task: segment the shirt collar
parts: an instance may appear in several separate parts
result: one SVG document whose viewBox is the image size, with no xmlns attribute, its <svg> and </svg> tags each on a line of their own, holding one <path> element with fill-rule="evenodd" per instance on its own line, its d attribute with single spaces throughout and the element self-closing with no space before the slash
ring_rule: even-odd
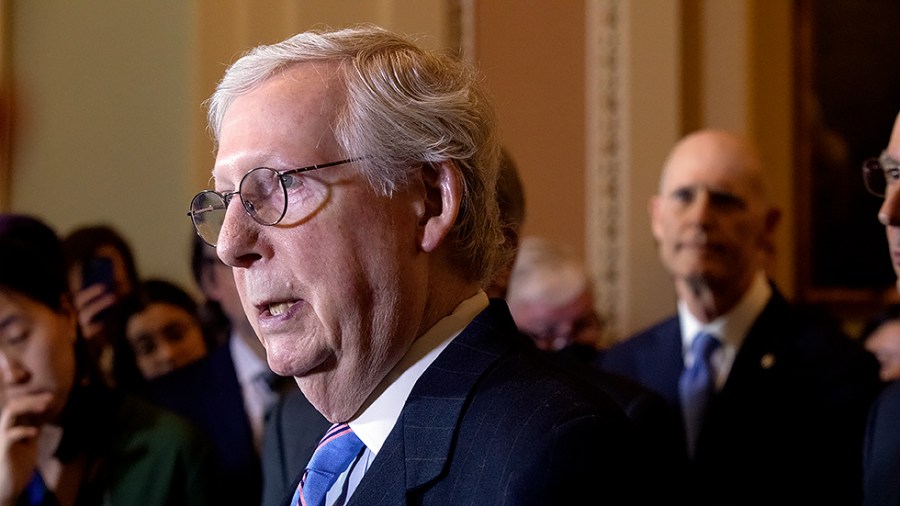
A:
<svg viewBox="0 0 900 506">
<path fill-rule="evenodd" d="M 244 385 L 252 382 L 261 375 L 266 374 L 270 374 L 267 363 L 259 357 L 237 332 L 232 332 L 228 341 L 228 345 L 231 353 L 237 377 L 240 384 Z"/>
<path fill-rule="evenodd" d="M 719 340 L 735 349 L 739 349 L 750 328 L 761 313 L 771 297 L 773 291 L 763 270 L 759 271 L 754 277 L 750 287 L 735 307 L 730 311 L 707 324 L 703 324 L 688 310 L 687 305 L 684 301 L 679 301 L 678 310 L 682 339 L 682 352 L 686 358 L 696 335 L 702 331 L 716 336 Z"/>
<path fill-rule="evenodd" d="M 414 341 L 411 347 L 374 391 L 379 392 L 358 417 L 348 423 L 353 431 L 374 454 L 378 453 L 397 421 L 409 395 L 415 384 L 424 372 L 453 339 L 481 312 L 488 307 L 488 297 L 484 291 L 479 291 L 476 295 L 460 303 L 451 314 L 441 319 L 423 335 Z"/>
</svg>

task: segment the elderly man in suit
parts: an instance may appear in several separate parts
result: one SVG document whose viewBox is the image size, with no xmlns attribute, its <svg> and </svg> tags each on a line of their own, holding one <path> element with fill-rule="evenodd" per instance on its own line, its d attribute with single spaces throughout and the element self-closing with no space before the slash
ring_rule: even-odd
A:
<svg viewBox="0 0 900 506">
<path fill-rule="evenodd" d="M 678 300 L 678 314 L 609 349 L 601 361 L 604 369 L 627 376 L 662 394 L 681 415 L 689 464 L 687 483 L 694 504 L 853 504 L 859 502 L 859 458 L 866 410 L 877 385 L 877 366 L 859 345 L 811 312 L 788 303 L 766 275 L 765 266 L 772 253 L 772 236 L 780 215 L 768 200 L 760 157 L 750 141 L 726 131 L 705 130 L 689 134 L 675 146 L 665 163 L 657 196 L 650 199 L 651 221 L 661 260 L 673 279 Z"/>
<path fill-rule="evenodd" d="M 499 152 L 492 106 L 476 72 L 455 59 L 422 49 L 406 39 L 372 26 L 339 31 L 302 33 L 276 45 L 257 47 L 229 68 L 209 102 L 210 128 L 216 138 L 215 189 L 199 193 L 192 201 L 190 214 L 200 236 L 217 247 L 219 257 L 232 267 L 244 309 L 266 349 L 268 363 L 276 373 L 294 377 L 307 398 L 333 425 L 294 484 L 290 504 L 510 504 L 573 504 L 585 497 L 625 504 L 634 472 L 629 450 L 633 428 L 611 399 L 548 364 L 519 334 L 502 300 L 489 301 L 481 286 L 502 258 L 503 238 L 495 192 Z"/>
<path fill-rule="evenodd" d="M 900 382 L 894 380 L 881 393 L 875 402 L 869 417 L 864 453 L 864 506 L 895 505 L 900 504 L 900 438 Z M 863 174 L 866 187 L 873 194 L 884 199 L 877 218 L 885 227 L 891 261 L 898 278 L 897 287 L 900 291 L 900 114 L 897 115 L 887 148 L 879 157 L 867 160 L 863 163 Z"/>
</svg>

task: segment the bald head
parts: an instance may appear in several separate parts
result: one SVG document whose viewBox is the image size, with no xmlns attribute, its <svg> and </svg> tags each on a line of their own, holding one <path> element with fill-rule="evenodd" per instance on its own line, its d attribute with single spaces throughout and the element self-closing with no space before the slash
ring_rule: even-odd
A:
<svg viewBox="0 0 900 506">
<path fill-rule="evenodd" d="M 728 131 L 707 129 L 694 132 L 684 137 L 674 146 L 665 162 L 660 180 L 660 194 L 674 172 L 682 171 L 689 167 L 702 167 L 706 173 L 715 167 L 722 177 L 735 181 L 739 180 L 761 200 L 767 200 L 761 157 L 756 147 L 750 141 L 743 137 Z"/>
</svg>

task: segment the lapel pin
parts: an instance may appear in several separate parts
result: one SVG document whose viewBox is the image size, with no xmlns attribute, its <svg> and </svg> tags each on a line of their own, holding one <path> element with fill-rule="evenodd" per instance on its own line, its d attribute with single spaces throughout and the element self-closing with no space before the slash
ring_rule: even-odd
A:
<svg viewBox="0 0 900 506">
<path fill-rule="evenodd" d="M 775 357 L 773 353 L 765 353 L 761 359 L 760 364 L 763 369 L 768 369 L 772 367 L 775 363 Z"/>
</svg>

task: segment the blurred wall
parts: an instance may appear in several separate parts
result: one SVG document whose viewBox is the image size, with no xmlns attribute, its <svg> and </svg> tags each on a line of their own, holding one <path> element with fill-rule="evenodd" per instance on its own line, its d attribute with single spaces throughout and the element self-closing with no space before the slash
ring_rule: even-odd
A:
<svg viewBox="0 0 900 506">
<path fill-rule="evenodd" d="M 188 118 L 193 105 L 189 94 L 190 28 L 189 4 L 181 0 L 155 0 L 151 2 L 111 0 L 90 0 L 81 2 L 10 2 L 11 60 L 14 111 L 12 146 L 11 210 L 39 215 L 64 234 L 84 224 L 105 223 L 114 226 L 132 243 L 143 275 L 162 275 L 184 281 L 188 279 L 187 247 L 191 227 L 185 216 L 189 197 Z"/>
<path fill-rule="evenodd" d="M 133 243 L 142 274 L 168 277 L 191 286 L 187 259 L 191 227 L 185 213 L 190 196 L 206 186 L 214 157 L 202 106 L 227 65 L 248 48 L 315 26 L 339 27 L 370 21 L 398 31 L 420 35 L 426 46 L 455 50 L 461 44 L 467 56 L 481 67 L 496 97 L 503 140 L 520 166 L 528 203 L 525 233 L 550 237 L 583 251 L 586 259 L 615 274 L 597 286 L 617 313 L 617 333 L 624 336 L 674 311 L 672 286 L 658 262 L 646 208 L 667 151 L 684 132 L 706 126 L 730 128 L 758 137 L 775 182 L 775 197 L 784 212 L 772 274 L 790 296 L 793 292 L 792 126 L 791 3 L 780 0 L 575 0 L 563 2 L 556 0 L 247 0 L 84 0 L 77 2 L 19 0 L 5 3 L 15 110 L 10 184 L 8 209 L 40 215 L 64 233 L 86 223 L 107 222 L 119 229 Z M 599 95 L 589 77 L 605 71 L 585 48 L 600 23 L 614 45 L 603 50 L 615 58 L 615 102 L 614 130 L 604 142 L 615 141 L 618 167 L 614 199 L 599 196 L 588 186 L 591 154 L 599 140 L 589 137 L 588 112 Z M 615 203 L 611 221 L 600 222 L 588 210 L 611 199 Z M 596 244 L 612 244 L 612 256 L 597 260 Z"/>
</svg>

